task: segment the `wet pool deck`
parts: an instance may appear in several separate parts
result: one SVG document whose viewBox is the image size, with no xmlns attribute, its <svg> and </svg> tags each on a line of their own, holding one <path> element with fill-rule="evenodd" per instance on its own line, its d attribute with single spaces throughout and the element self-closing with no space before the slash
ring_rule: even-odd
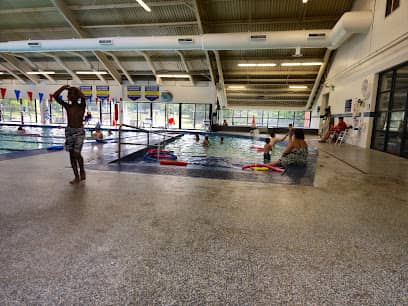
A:
<svg viewBox="0 0 408 306">
<path fill-rule="evenodd" d="M 338 305 L 408 305 L 408 160 L 371 150 L 365 150 L 346 145 L 340 146 L 321 144 L 313 186 L 277 184 L 110 171 L 88 170 L 86 182 L 74 187 L 67 183 L 73 176 L 66 151 L 0 161 L 0 305 L 42 304 L 127 305 Z"/>
</svg>

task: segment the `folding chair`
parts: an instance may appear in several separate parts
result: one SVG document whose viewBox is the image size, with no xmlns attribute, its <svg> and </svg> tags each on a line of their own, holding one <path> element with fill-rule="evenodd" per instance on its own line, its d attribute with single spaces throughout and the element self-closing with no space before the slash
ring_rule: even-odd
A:
<svg viewBox="0 0 408 306">
<path fill-rule="evenodd" d="M 345 130 L 340 132 L 337 137 L 335 144 L 341 144 L 345 143 L 348 133 L 348 129 Z"/>
</svg>

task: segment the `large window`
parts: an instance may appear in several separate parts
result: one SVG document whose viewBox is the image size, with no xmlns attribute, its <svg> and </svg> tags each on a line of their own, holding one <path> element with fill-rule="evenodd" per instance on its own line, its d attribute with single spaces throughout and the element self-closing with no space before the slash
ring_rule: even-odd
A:
<svg viewBox="0 0 408 306">
<path fill-rule="evenodd" d="M 296 111 L 280 111 L 258 110 L 245 110 L 227 109 L 223 109 L 223 118 L 227 121 L 230 126 L 253 126 L 254 122 L 257 127 L 266 127 L 270 128 L 277 127 L 286 127 L 290 124 L 292 124 L 296 127 L 309 128 L 310 126 L 310 112 Z"/>
<path fill-rule="evenodd" d="M 195 108 L 195 104 L 182 104 L 181 107 L 181 128 L 184 129 L 193 129 L 194 127 Z"/>
<path fill-rule="evenodd" d="M 407 123 L 408 103 L 408 63 L 396 67 L 380 74 L 377 97 L 376 110 L 371 146 L 374 150 L 375 149 L 397 155 L 408 157 Z"/>
</svg>

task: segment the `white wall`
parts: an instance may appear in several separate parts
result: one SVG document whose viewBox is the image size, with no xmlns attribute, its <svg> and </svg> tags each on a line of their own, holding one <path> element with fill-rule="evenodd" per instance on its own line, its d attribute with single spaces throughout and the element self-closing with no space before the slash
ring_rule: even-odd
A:
<svg viewBox="0 0 408 306">
<path fill-rule="evenodd" d="M 356 0 L 352 10 L 372 10 L 374 14 L 373 26 L 367 35 L 355 35 L 338 49 L 336 53 L 324 87 L 315 104 L 314 109 L 322 103 L 322 94 L 330 93 L 329 103 L 333 114 L 345 114 L 344 106 L 347 99 L 353 99 L 354 106 L 359 98 L 365 102 L 359 110 L 363 112 L 374 112 L 378 77 L 378 73 L 408 60 L 408 0 L 401 0 L 399 8 L 385 18 L 386 0 Z M 348 138 L 349 143 L 359 146 L 368 148 L 370 144 L 373 118 L 365 117 L 360 119 L 360 129 L 352 132 L 352 137 Z M 364 98 L 362 92 L 362 82 L 367 79 L 369 84 L 368 88 L 370 94 L 369 98 Z M 345 121 L 351 125 L 358 123 L 346 116 Z M 313 124 L 317 124 L 318 119 L 314 118 Z M 318 115 L 313 111 L 314 116 Z"/>
<path fill-rule="evenodd" d="M 196 83 L 193 87 L 189 82 L 165 82 L 160 85 L 160 91 L 170 91 L 173 95 L 173 103 L 193 103 L 216 104 L 216 91 L 214 86 L 207 82 Z M 6 98 L 15 99 L 14 90 L 17 89 L 21 90 L 21 97 L 28 100 L 27 91 L 33 91 L 33 98 L 38 98 L 38 93 L 40 92 L 44 93 L 44 99 L 47 99 L 49 94 L 51 94 L 57 90 L 61 85 L 69 84 L 80 87 L 74 82 L 68 81 L 66 82 L 60 81 L 56 84 L 49 84 L 48 80 L 36 85 L 20 84 L 18 81 L 6 80 L 1 82 L 0 83 L 0 87 L 7 87 Z M 96 96 L 96 85 L 110 85 L 110 95 L 116 99 L 124 98 L 122 99 L 126 101 L 127 89 L 127 84 L 121 85 L 117 85 L 112 81 L 101 84 L 101 81 L 87 81 L 89 82 L 84 82 L 80 85 L 93 85 L 93 96 Z M 154 85 L 153 83 L 143 82 L 136 82 L 136 85 Z M 137 102 L 150 102 L 143 97 L 143 86 L 142 89 L 142 97 Z M 160 97 L 157 101 L 157 102 L 161 102 Z"/>
</svg>

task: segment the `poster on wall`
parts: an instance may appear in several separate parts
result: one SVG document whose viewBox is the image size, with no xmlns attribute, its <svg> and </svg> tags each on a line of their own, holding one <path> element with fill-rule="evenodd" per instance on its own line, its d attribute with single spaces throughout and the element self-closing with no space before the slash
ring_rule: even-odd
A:
<svg viewBox="0 0 408 306">
<path fill-rule="evenodd" d="M 92 99 L 92 86 L 84 85 L 82 85 L 81 84 L 80 89 L 83 93 L 85 96 L 86 100 L 87 100 L 91 101 Z"/>
<path fill-rule="evenodd" d="M 351 112 L 352 104 L 352 99 L 347 99 L 345 102 L 345 112 Z"/>
<path fill-rule="evenodd" d="M 104 100 L 109 98 L 109 86 L 96 86 L 96 94 L 97 98 Z"/>
<path fill-rule="evenodd" d="M 127 89 L 127 97 L 133 101 L 135 101 L 141 98 L 141 86 L 128 86 Z"/>
<path fill-rule="evenodd" d="M 145 98 L 150 101 L 154 101 L 158 99 L 159 97 L 159 86 L 155 85 L 147 85 L 149 86 L 145 86 Z"/>
</svg>

